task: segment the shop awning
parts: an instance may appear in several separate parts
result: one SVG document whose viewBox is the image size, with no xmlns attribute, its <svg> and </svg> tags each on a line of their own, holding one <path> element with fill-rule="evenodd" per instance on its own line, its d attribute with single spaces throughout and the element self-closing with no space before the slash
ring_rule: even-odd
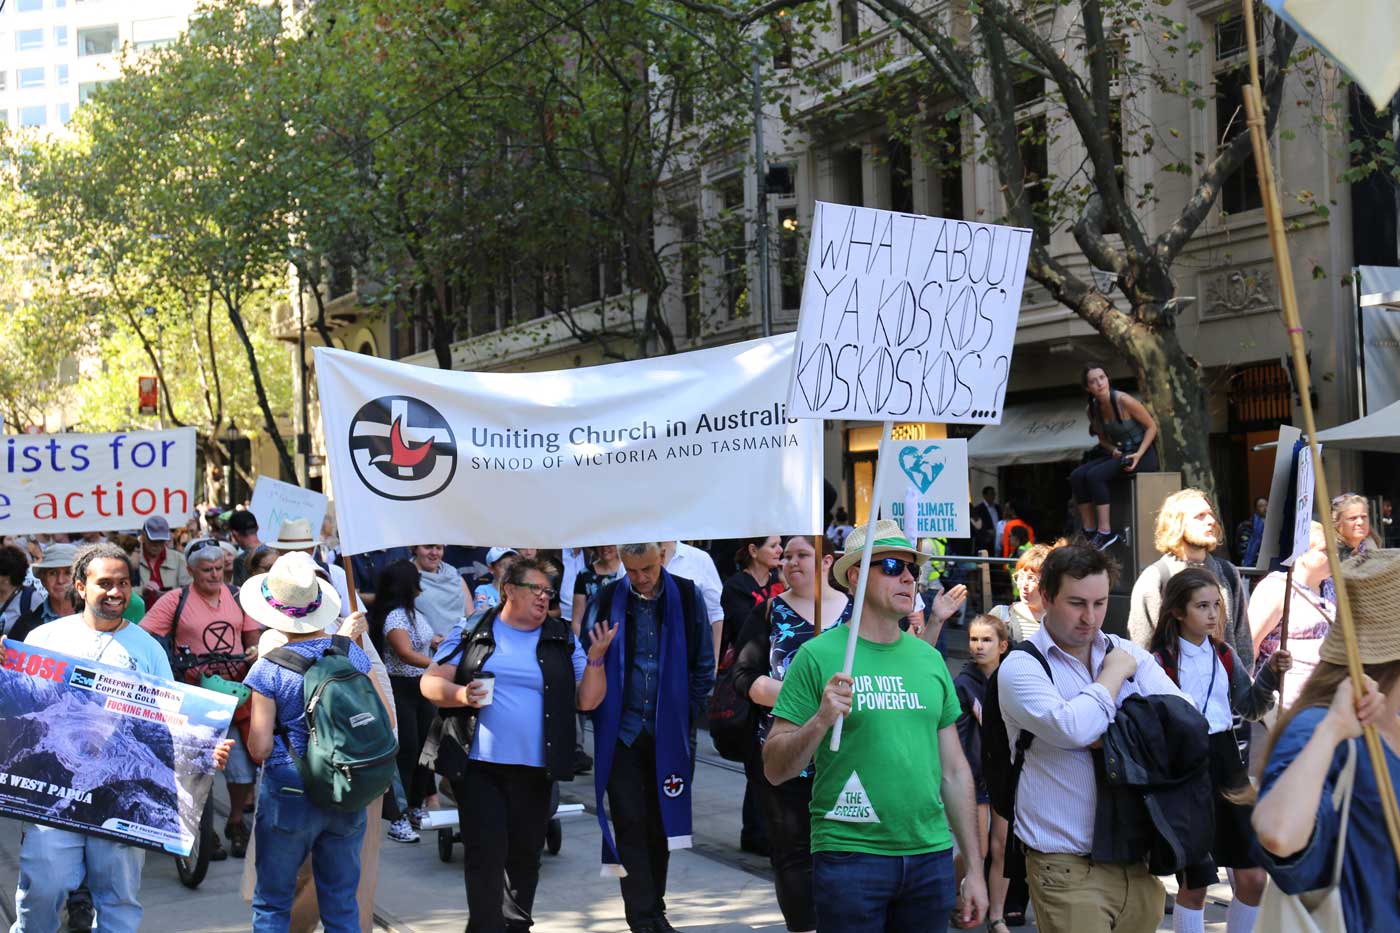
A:
<svg viewBox="0 0 1400 933">
<path fill-rule="evenodd" d="M 1400 402 L 1396 402 L 1372 414 L 1317 433 L 1317 441 L 1325 447 L 1394 453 L 1400 453 Z"/>
<path fill-rule="evenodd" d="M 1001 424 L 985 427 L 968 442 L 968 456 L 971 463 L 985 467 L 1056 462 L 1079 459 L 1094 442 L 1089 432 L 1083 399 L 1068 398 L 1054 401 L 1006 406 Z"/>
<path fill-rule="evenodd" d="M 1400 309 L 1400 267 L 1376 266 L 1356 266 L 1358 303 L 1362 307 L 1388 307 L 1392 309 Z"/>
</svg>

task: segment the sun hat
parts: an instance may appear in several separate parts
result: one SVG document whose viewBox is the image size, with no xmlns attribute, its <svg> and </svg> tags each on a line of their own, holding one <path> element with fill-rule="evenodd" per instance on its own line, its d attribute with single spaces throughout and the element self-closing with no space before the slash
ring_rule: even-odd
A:
<svg viewBox="0 0 1400 933">
<path fill-rule="evenodd" d="M 42 559 L 30 565 L 34 569 L 44 569 L 71 568 L 76 558 L 79 549 L 76 545 L 69 543 L 54 543 L 44 550 Z"/>
<path fill-rule="evenodd" d="M 309 521 L 303 518 L 285 520 L 279 528 L 277 539 L 266 543 L 269 548 L 284 551 L 299 551 L 312 549 L 318 543 L 311 530 Z"/>
<path fill-rule="evenodd" d="M 158 515 L 154 515 L 146 519 L 142 527 L 142 534 L 147 540 L 164 542 L 171 540 L 171 530 L 167 519 Z"/>
<path fill-rule="evenodd" d="M 897 522 L 889 518 L 876 521 L 874 547 L 876 551 L 902 553 L 920 563 L 931 557 L 931 553 L 919 550 L 910 542 Z M 845 541 L 845 551 L 833 567 L 835 582 L 843 589 L 849 589 L 846 579 L 848 569 L 858 564 L 865 541 L 866 526 L 862 524 L 849 533 Z"/>
<path fill-rule="evenodd" d="M 328 624 L 339 617 L 340 599 L 333 586 L 317 575 L 315 563 L 308 554 L 295 552 L 282 555 L 267 573 L 250 576 L 239 591 L 239 600 L 246 613 L 256 621 L 270 628 L 291 634 L 306 634 L 323 631 Z"/>
<path fill-rule="evenodd" d="M 515 554 L 519 555 L 516 549 L 508 547 L 493 547 L 488 550 L 485 559 L 488 566 L 492 566 L 502 558 L 508 555 Z"/>
<path fill-rule="evenodd" d="M 1344 561 L 1342 575 L 1349 598 L 1353 623 L 1362 662 L 1366 664 L 1383 663 L 1400 659 L 1400 618 L 1396 614 L 1396 608 L 1400 603 L 1400 549 L 1374 549 Z M 1333 623 L 1319 648 L 1319 656 L 1322 661 L 1342 665 L 1347 663 L 1345 643 L 1340 624 Z"/>
</svg>

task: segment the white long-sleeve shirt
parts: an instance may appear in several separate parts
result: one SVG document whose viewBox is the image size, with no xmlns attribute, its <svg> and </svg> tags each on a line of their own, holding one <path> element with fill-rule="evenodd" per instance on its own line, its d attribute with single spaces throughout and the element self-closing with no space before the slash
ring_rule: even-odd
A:
<svg viewBox="0 0 1400 933">
<path fill-rule="evenodd" d="M 1053 683 L 1037 660 L 1024 651 L 1012 652 L 1002 664 L 998 676 L 1000 706 L 1012 751 L 1023 728 L 1031 730 L 1036 739 L 1027 752 L 1016 795 L 1015 833 L 1028 848 L 1044 853 L 1088 855 L 1092 849 L 1097 798 L 1097 788 L 1090 746 L 1104 735 L 1124 698 L 1136 695 L 1182 694 L 1149 653 L 1129 641 L 1099 632 L 1091 647 L 1091 670 L 1055 644 L 1048 629 L 1042 626 L 1029 640 L 1049 662 Z M 1130 653 L 1138 662 L 1137 673 L 1123 684 L 1116 698 L 1095 681 L 1109 646 Z"/>
</svg>

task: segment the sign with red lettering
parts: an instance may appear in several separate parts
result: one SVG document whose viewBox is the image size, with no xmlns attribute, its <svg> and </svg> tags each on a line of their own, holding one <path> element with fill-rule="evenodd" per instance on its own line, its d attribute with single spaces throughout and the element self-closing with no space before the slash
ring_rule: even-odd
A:
<svg viewBox="0 0 1400 933">
<path fill-rule="evenodd" d="M 139 528 L 151 515 L 162 515 L 174 526 L 183 525 L 194 511 L 196 433 L 193 427 L 165 431 L 98 434 L 7 435 L 0 437 L 0 534 L 13 535 L 59 532 L 110 531 Z"/>
<path fill-rule="evenodd" d="M 213 750 L 226 733 L 237 702 L 232 696 L 8 640 L 0 667 L 0 815 L 174 854 L 188 856 L 214 776 Z"/>
<path fill-rule="evenodd" d="M 159 382 L 156 376 L 140 376 L 138 380 L 138 391 L 139 411 L 140 415 L 152 415 L 157 414 L 159 402 Z"/>
</svg>

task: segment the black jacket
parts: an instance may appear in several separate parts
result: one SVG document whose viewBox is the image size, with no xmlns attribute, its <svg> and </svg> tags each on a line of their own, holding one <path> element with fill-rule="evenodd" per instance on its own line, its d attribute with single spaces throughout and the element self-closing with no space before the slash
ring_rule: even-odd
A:
<svg viewBox="0 0 1400 933">
<path fill-rule="evenodd" d="M 980 711 L 984 704 L 988 679 L 975 662 L 968 660 L 954 681 L 955 691 L 962 712 L 956 722 L 959 738 L 973 775 L 976 788 L 983 789 L 981 724 Z"/>
<path fill-rule="evenodd" d="M 1213 787 L 1209 769 L 1210 754 L 1207 722 L 1188 700 L 1174 695 L 1150 695 L 1125 698 L 1103 738 L 1103 748 L 1093 752 L 1099 786 L 1092 859 L 1112 863 L 1131 863 L 1146 860 L 1153 875 L 1173 874 L 1208 857 L 1214 841 Z"/>
<path fill-rule="evenodd" d="M 558 618 L 546 617 L 537 647 L 537 655 L 543 675 L 544 707 L 545 767 L 547 777 L 554 781 L 572 781 L 576 736 L 576 684 L 572 659 L 575 643 L 569 625 Z M 440 727 L 434 726 L 425 744 L 420 763 L 453 780 L 459 779 L 476 735 L 480 710 L 469 707 L 438 709 Z M 462 634 L 454 683 L 464 686 L 474 680 L 495 650 L 494 627 L 498 612 L 492 608 L 480 617 L 473 628 Z"/>
</svg>

